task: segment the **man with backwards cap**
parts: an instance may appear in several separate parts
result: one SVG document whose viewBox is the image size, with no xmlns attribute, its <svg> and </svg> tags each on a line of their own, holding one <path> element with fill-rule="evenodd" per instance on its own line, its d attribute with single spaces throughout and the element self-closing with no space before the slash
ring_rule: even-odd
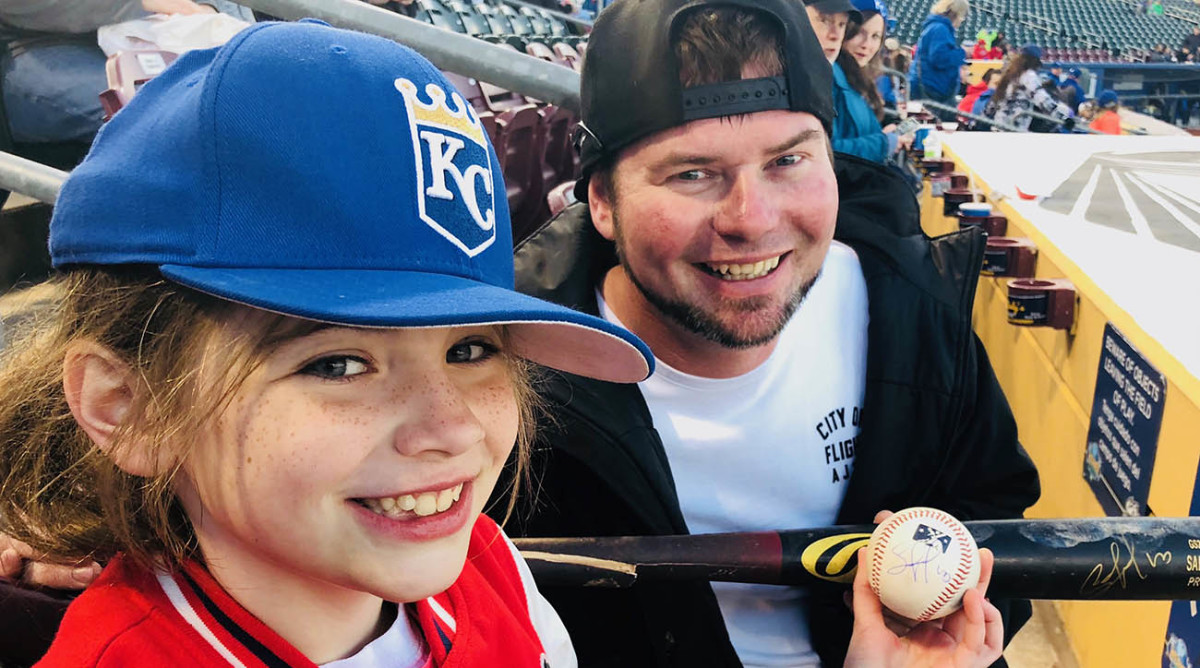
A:
<svg viewBox="0 0 1200 668">
<path fill-rule="evenodd" d="M 581 177 L 575 188 L 579 200 L 517 247 L 517 287 L 629 327 L 650 345 L 659 362 L 655 375 L 639 385 L 616 385 L 563 374 L 547 378 L 544 395 L 553 421 L 544 426 L 532 466 L 535 495 L 516 510 L 511 532 L 537 536 L 656 535 L 780 529 L 870 522 L 880 510 L 930 504 L 964 519 L 1017 517 L 1038 498 L 1037 472 L 1017 441 L 1015 422 L 969 320 L 985 240 L 971 231 L 931 241 L 920 233 L 918 208 L 903 179 L 881 166 L 829 151 L 833 80 L 822 44 L 796 0 L 646 0 L 614 3 L 596 21 L 582 78 Z M 842 663 L 853 621 L 840 589 L 811 589 L 719 583 L 640 583 L 627 590 L 566 587 L 543 581 L 541 588 L 565 620 L 583 666 L 793 666 Z M 1003 628 L 1011 632 L 1028 616 L 1028 604 L 998 607 L 1012 611 Z"/>
</svg>

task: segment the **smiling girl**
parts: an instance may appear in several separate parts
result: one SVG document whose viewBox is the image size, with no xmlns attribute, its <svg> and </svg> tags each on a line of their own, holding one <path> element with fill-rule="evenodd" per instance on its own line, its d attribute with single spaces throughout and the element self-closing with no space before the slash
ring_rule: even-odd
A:
<svg viewBox="0 0 1200 668">
<path fill-rule="evenodd" d="M 50 555 L 108 562 L 100 578 L 72 604 L 42 666 L 573 666 L 571 643 L 510 542 L 482 510 L 506 462 L 523 463 L 531 413 L 530 362 L 620 383 L 643 380 L 653 367 L 649 351 L 632 335 L 606 322 L 515 293 L 505 191 L 496 157 L 471 110 L 427 61 L 390 41 L 305 22 L 255 25 L 218 50 L 191 52 L 144 88 L 109 124 L 60 192 L 49 240 L 62 298 L 43 325 L 6 351 L 0 369 L 0 529 Z"/>
</svg>

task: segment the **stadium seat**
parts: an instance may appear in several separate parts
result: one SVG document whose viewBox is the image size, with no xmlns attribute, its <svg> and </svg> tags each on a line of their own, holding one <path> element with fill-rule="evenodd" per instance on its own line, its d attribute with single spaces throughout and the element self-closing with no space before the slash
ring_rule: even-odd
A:
<svg viewBox="0 0 1200 668">
<path fill-rule="evenodd" d="M 549 191 L 547 195 L 547 205 L 550 216 L 555 216 L 569 206 L 577 201 L 574 195 L 574 191 L 575 181 L 567 181 L 556 186 Z"/>
<path fill-rule="evenodd" d="M 496 118 L 498 133 L 504 152 L 500 157 L 501 165 L 505 177 L 514 237 L 529 226 L 542 205 L 543 189 L 542 162 L 541 155 L 544 142 L 541 130 L 541 118 L 535 105 L 527 105 L 511 108 L 498 114 Z"/>
<path fill-rule="evenodd" d="M 544 43 L 539 41 L 531 41 L 526 44 L 525 52 L 529 55 L 554 64 L 570 68 L 570 64 L 561 58 L 548 46 Z"/>
<path fill-rule="evenodd" d="M 100 100 L 105 112 L 105 120 L 109 119 L 130 101 L 136 92 L 148 81 L 161 72 L 178 57 L 176 53 L 154 50 L 122 51 L 111 55 L 106 62 L 106 73 L 109 89 L 100 93 Z"/>
<path fill-rule="evenodd" d="M 543 139 L 543 179 L 546 184 L 556 184 L 575 177 L 575 154 L 571 141 L 571 133 L 577 121 L 575 114 L 568 109 L 552 105 L 545 105 L 539 109 Z"/>
<path fill-rule="evenodd" d="M 557 56 L 564 61 L 577 72 L 582 72 L 582 58 L 579 52 L 570 44 L 564 41 L 557 41 L 551 46 Z"/>
</svg>

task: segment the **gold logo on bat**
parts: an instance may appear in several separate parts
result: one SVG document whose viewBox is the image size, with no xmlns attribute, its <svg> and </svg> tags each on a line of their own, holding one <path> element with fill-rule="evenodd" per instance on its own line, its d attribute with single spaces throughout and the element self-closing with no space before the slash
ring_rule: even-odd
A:
<svg viewBox="0 0 1200 668">
<path fill-rule="evenodd" d="M 801 553 L 801 563 L 805 570 L 814 576 L 824 580 L 841 583 L 852 583 L 856 570 L 856 563 L 854 558 L 858 549 L 864 547 L 868 544 L 871 534 L 867 533 L 852 533 L 830 536 L 813 542 Z"/>
</svg>

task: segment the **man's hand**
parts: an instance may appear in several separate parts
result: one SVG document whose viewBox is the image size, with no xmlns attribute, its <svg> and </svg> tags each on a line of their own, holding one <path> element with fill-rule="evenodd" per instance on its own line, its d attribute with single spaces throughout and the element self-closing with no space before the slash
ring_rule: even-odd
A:
<svg viewBox="0 0 1200 668">
<path fill-rule="evenodd" d="M 94 562 L 71 565 L 56 564 L 37 560 L 33 550 L 27 544 L 0 533 L 0 577 L 18 581 L 22 584 L 55 589 L 73 590 L 82 589 L 92 582 L 100 573 L 101 567 Z"/>
<path fill-rule="evenodd" d="M 990 550 L 980 549 L 981 571 L 979 585 L 965 593 L 961 609 L 944 618 L 916 625 L 906 631 L 887 621 L 882 604 L 870 586 L 866 568 L 860 566 L 868 561 L 864 548 L 859 551 L 859 565 L 853 587 L 854 627 L 844 666 L 894 667 L 947 666 L 955 668 L 985 668 L 1001 656 L 1003 645 L 1003 627 L 999 611 L 984 598 L 991 575 L 994 560 Z"/>
<path fill-rule="evenodd" d="M 209 5 L 198 4 L 192 0 L 142 0 L 142 5 L 145 10 L 152 13 L 171 14 L 186 14 L 217 13 L 216 9 Z"/>
</svg>

